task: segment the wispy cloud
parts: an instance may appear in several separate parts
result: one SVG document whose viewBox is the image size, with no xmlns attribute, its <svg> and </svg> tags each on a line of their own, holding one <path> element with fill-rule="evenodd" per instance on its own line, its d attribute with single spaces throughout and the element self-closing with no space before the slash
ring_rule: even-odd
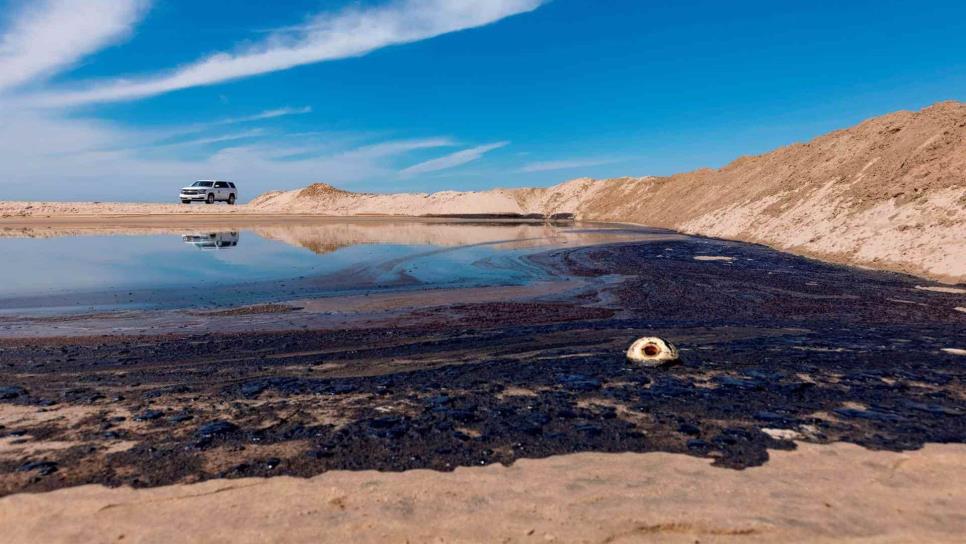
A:
<svg viewBox="0 0 966 544">
<path fill-rule="evenodd" d="M 374 8 L 353 8 L 334 14 L 320 14 L 309 20 L 307 24 L 273 33 L 260 43 L 235 53 L 219 53 L 166 73 L 150 77 L 96 82 L 80 90 L 68 90 L 46 94 L 38 98 L 39 105 L 62 106 L 87 103 L 129 100 L 281 70 L 307 64 L 362 55 L 383 47 L 422 40 L 448 33 L 486 25 L 507 17 L 536 9 L 545 0 L 397 0 Z"/>
<path fill-rule="evenodd" d="M 426 149 L 444 147 L 448 147 L 456 145 L 453 141 L 447 138 L 429 138 L 427 139 L 422 139 L 400 140 L 380 143 L 360 147 L 349 152 L 354 155 L 373 157 L 381 157 L 401 154 L 422 149 Z"/>
<path fill-rule="evenodd" d="M 0 39 L 0 92 L 52 74 L 72 65 L 85 56 L 125 37 L 147 9 L 147 0 L 85 0 L 81 2 L 70 0 L 39 0 L 25 6 L 23 10 L 16 14 Z"/>
<path fill-rule="evenodd" d="M 178 139 L 194 134 L 201 134 L 208 131 L 229 125 L 250 123 L 292 115 L 298 115 L 310 113 L 313 108 L 307 107 L 286 107 L 268 110 L 255 114 L 234 117 L 230 117 L 184 125 L 152 130 L 155 137 L 151 139 L 147 139 L 130 147 L 140 147 L 161 146 L 182 145 Z"/>
<path fill-rule="evenodd" d="M 223 177 L 241 184 L 246 199 L 266 190 L 294 188 L 319 180 L 345 186 L 368 180 L 394 178 L 400 162 L 414 151 L 454 145 L 452 141 L 443 137 L 380 141 L 367 137 L 370 143 L 360 142 L 360 135 L 324 134 L 294 138 L 266 138 L 264 133 L 253 133 L 245 130 L 164 145 L 150 144 L 153 133 L 89 119 L 64 117 L 54 112 L 6 107 L 0 102 L 0 189 L 4 198 L 49 199 L 116 199 L 119 190 L 128 189 L 133 175 L 139 180 L 137 193 L 125 193 L 128 198 L 167 200 L 172 198 L 171 189 L 197 177 Z M 183 153 L 179 146 L 194 145 L 190 153 Z"/>
<path fill-rule="evenodd" d="M 308 106 L 303 107 L 286 107 L 269 110 L 256 114 L 245 116 L 227 118 L 214 121 L 207 124 L 212 125 L 221 125 L 242 123 L 270 119 L 293 115 L 300 115 L 310 113 L 313 109 Z"/>
<path fill-rule="evenodd" d="M 485 154 L 490 151 L 503 147 L 510 143 L 506 141 L 502 141 L 470 148 L 456 152 L 434 159 L 419 163 L 404 169 L 398 174 L 405 177 L 437 171 L 454 167 L 478 160 Z"/>
<path fill-rule="evenodd" d="M 549 161 L 540 161 L 527 164 L 520 168 L 519 171 L 527 173 L 549 171 L 574 169 L 614 163 L 622 159 L 608 158 L 599 158 L 597 159 L 582 159 Z"/>
<path fill-rule="evenodd" d="M 228 141 L 232 141 L 260 136 L 265 132 L 257 128 L 241 132 L 201 138 L 154 144 L 152 147 L 167 147 L 180 146 L 203 145 Z"/>
</svg>

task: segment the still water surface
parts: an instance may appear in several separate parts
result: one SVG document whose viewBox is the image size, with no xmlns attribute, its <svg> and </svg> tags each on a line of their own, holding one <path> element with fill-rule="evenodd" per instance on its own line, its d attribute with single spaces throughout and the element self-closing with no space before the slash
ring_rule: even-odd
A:
<svg viewBox="0 0 966 544">
<path fill-rule="evenodd" d="M 0 313 L 79 311 L 126 308 L 158 308 L 235 305 L 305 297 L 396 289 L 517 285 L 548 278 L 548 273 L 523 259 L 526 255 L 546 248 L 675 236 L 642 229 L 573 225 L 485 223 L 440 223 L 384 221 L 344 222 L 232 228 L 171 230 L 165 228 L 73 230 L 66 229 L 8 232 L 0 241 Z"/>
</svg>

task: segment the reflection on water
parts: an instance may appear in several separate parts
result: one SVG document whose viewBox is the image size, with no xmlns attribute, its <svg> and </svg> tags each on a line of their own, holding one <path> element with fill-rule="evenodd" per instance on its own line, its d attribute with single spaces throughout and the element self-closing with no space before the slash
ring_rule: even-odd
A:
<svg viewBox="0 0 966 544">
<path fill-rule="evenodd" d="M 218 232 L 203 234 L 185 234 L 181 236 L 184 243 L 192 245 L 200 249 L 218 249 L 231 248 L 238 245 L 239 237 L 239 232 L 234 231 L 230 232 Z"/>
<path fill-rule="evenodd" d="M 88 311 L 93 309 L 152 308 L 231 305 L 377 290 L 498 285 L 517 285 L 548 278 L 547 273 L 522 257 L 543 248 L 574 246 L 625 240 L 681 238 L 677 234 L 632 228 L 604 228 L 567 224 L 348 220 L 305 223 L 182 229 L 160 227 L 122 228 L 44 228 L 0 231 L 0 252 L 7 262 L 0 269 L 0 313 L 23 313 L 27 311 Z M 242 229 L 246 243 L 240 243 Z"/>
</svg>

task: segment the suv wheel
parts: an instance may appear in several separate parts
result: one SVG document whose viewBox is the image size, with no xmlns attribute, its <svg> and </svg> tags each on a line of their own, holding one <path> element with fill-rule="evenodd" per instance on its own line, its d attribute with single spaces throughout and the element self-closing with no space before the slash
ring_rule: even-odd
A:
<svg viewBox="0 0 966 544">
<path fill-rule="evenodd" d="M 230 194 L 227 201 L 228 205 L 234 205 L 235 203 L 236 198 L 235 194 Z"/>
<path fill-rule="evenodd" d="M 213 193 L 209 193 L 207 196 L 206 201 L 207 204 L 213 204 L 215 201 L 215 197 Z"/>
<path fill-rule="evenodd" d="M 191 201 L 189 200 L 183 200 L 185 199 L 181 200 L 181 203 L 184 204 L 190 204 Z"/>
</svg>

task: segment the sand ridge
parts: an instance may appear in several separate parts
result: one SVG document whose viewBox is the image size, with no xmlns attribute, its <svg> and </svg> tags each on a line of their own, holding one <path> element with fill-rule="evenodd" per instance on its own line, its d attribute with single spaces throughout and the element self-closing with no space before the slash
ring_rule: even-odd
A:
<svg viewBox="0 0 966 544">
<path fill-rule="evenodd" d="M 804 144 L 794 144 L 760 156 L 743 157 L 718 170 L 704 169 L 663 178 L 577 179 L 544 189 L 499 189 L 483 192 L 378 195 L 349 193 L 321 185 L 314 190 L 267 193 L 251 201 L 251 208 L 341 214 L 537 213 L 541 214 L 572 213 L 580 220 L 619 221 L 680 230 L 686 233 L 762 243 L 786 250 L 833 261 L 915 273 L 955 282 L 966 280 L 966 103 L 944 102 L 917 112 L 903 111 L 872 119 L 848 129 L 836 131 Z"/>
</svg>

